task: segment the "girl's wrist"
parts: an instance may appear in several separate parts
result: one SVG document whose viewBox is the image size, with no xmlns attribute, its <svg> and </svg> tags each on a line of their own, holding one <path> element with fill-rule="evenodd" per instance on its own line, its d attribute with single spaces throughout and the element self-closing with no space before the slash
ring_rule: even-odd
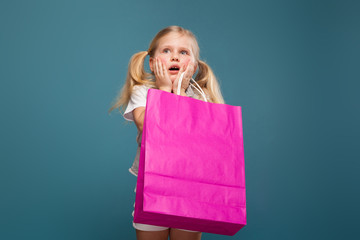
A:
<svg viewBox="0 0 360 240">
<path fill-rule="evenodd" d="M 183 96 L 187 96 L 185 90 L 186 89 L 181 89 L 180 91 L 180 95 Z"/>
<path fill-rule="evenodd" d="M 160 90 L 168 92 L 171 92 L 173 90 L 169 87 L 159 87 L 159 91 Z"/>
<path fill-rule="evenodd" d="M 181 88 L 180 93 L 179 95 L 183 96 L 187 96 L 186 92 L 184 91 L 186 90 Z M 177 90 L 175 90 L 173 89 L 172 93 L 177 94 Z"/>
</svg>

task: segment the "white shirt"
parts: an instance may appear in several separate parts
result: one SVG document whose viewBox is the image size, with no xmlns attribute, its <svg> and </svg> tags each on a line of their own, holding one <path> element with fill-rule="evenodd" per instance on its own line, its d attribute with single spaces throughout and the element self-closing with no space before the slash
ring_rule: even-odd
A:
<svg viewBox="0 0 360 240">
<path fill-rule="evenodd" d="M 126 120 L 130 121 L 134 121 L 134 117 L 132 111 L 136 108 L 141 107 L 145 107 L 146 105 L 147 96 L 147 92 L 151 88 L 145 85 L 135 85 L 133 88 L 133 92 L 132 92 L 130 100 L 125 111 L 123 115 Z"/>
</svg>

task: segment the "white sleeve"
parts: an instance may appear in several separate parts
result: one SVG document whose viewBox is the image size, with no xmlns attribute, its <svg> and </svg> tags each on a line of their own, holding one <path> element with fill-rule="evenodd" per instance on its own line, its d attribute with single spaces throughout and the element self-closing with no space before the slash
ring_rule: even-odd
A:
<svg viewBox="0 0 360 240">
<path fill-rule="evenodd" d="M 124 118 L 129 121 L 134 121 L 133 112 L 134 109 L 138 107 L 144 107 L 146 106 L 146 102 L 147 94 L 149 87 L 148 87 L 144 85 L 137 85 L 133 87 L 133 89 L 129 102 L 125 111 L 123 115 Z"/>
</svg>

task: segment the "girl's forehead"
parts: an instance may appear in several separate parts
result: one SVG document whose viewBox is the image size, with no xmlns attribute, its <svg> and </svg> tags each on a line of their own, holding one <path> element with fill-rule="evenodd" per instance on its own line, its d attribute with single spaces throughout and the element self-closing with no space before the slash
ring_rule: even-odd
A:
<svg viewBox="0 0 360 240">
<path fill-rule="evenodd" d="M 160 38 L 158 44 L 159 47 L 167 45 L 168 46 L 172 46 L 185 47 L 193 49 L 194 41 L 191 37 L 185 34 L 174 33 L 170 33 Z"/>
</svg>

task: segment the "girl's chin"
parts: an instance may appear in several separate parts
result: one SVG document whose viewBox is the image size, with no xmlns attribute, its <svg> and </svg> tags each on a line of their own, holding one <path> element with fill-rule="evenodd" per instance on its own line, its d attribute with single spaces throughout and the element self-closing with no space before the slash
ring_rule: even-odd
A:
<svg viewBox="0 0 360 240">
<path fill-rule="evenodd" d="M 170 76 L 170 80 L 171 80 L 173 84 L 174 82 L 175 81 L 177 76 L 176 75 L 174 76 Z"/>
</svg>

